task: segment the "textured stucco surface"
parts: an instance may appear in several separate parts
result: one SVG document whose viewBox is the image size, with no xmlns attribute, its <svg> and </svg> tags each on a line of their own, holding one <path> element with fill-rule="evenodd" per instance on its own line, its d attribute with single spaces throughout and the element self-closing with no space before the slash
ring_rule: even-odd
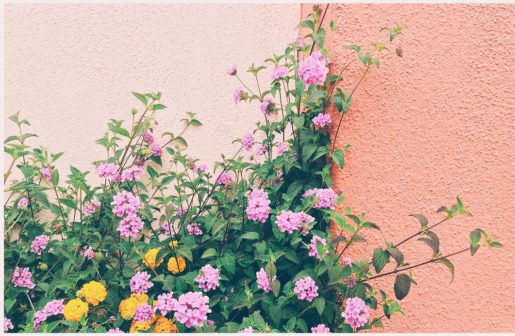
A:
<svg viewBox="0 0 515 336">
<path fill-rule="evenodd" d="M 179 132 L 182 128 L 178 121 L 189 111 L 196 112 L 204 126 L 187 132 L 186 137 L 190 143 L 189 153 L 209 164 L 220 158 L 221 153 L 231 156 L 237 148 L 231 142 L 251 129 L 260 116 L 259 107 L 247 104 L 235 105 L 231 94 L 239 84 L 236 79 L 224 74 L 229 65 L 238 63 L 242 78 L 251 79 L 245 71 L 252 63 L 260 63 L 274 52 L 281 52 L 286 44 L 295 40 L 297 33 L 294 29 L 299 20 L 300 4 L 278 5 L 221 5 L 162 4 L 158 5 L 61 5 L 30 5 L 12 4 L 5 7 L 5 122 L 8 115 L 18 111 L 32 123 L 31 132 L 39 134 L 37 142 L 55 152 L 65 152 L 57 167 L 67 170 L 70 164 L 83 169 L 92 169 L 90 162 L 104 158 L 102 147 L 95 144 L 95 140 L 101 137 L 110 118 L 129 120 L 131 107 L 140 107 L 131 92 L 163 91 L 162 102 L 169 107 L 158 114 L 159 127 L 157 133 L 166 131 Z M 5 131 L 9 135 L 15 131 L 10 122 L 6 122 Z M 262 81 L 268 80 L 270 74 L 263 72 Z"/>
<path fill-rule="evenodd" d="M 331 5 L 328 19 L 334 19 L 338 29 L 327 42 L 335 70 L 354 57 L 344 45 L 352 42 L 370 49 L 370 42 L 385 38 L 379 29 L 398 22 L 408 27 L 395 43 L 403 46 L 404 58 L 391 57 L 383 61 L 380 69 L 371 71 L 355 94 L 353 106 L 344 121 L 343 129 L 337 139 L 339 145 L 352 144 L 344 171 L 333 171 L 336 189 L 347 196 L 345 206 L 366 214 L 383 229 L 381 233 L 368 232 L 369 244 L 356 245 L 350 253 L 355 257 L 365 254 L 371 256 L 373 247 L 386 241 L 398 242 L 418 229 L 418 223 L 408 214 L 423 213 L 433 222 L 441 218 L 435 211 L 440 205 L 451 205 L 456 195 L 460 195 L 475 217 L 455 219 L 435 229 L 442 240 L 442 252 L 451 253 L 467 246 L 469 232 L 479 226 L 500 237 L 506 247 L 501 250 L 481 250 L 473 257 L 466 253 L 455 257 L 456 275 L 454 283 L 449 285 L 450 275 L 441 264 L 412 271 L 418 284 L 403 302 L 406 314 L 385 322 L 385 331 L 426 332 L 515 331 L 514 186 L 515 64 L 515 7 L 508 5 Z M 421 242 L 407 242 L 404 248 L 408 263 L 414 263 L 430 257 L 430 249 Z M 356 64 L 348 72 L 343 87 L 350 89 L 365 68 Z M 393 278 L 375 282 L 385 288 L 391 288 Z M 304 5 L 303 13 L 312 6 Z"/>
</svg>

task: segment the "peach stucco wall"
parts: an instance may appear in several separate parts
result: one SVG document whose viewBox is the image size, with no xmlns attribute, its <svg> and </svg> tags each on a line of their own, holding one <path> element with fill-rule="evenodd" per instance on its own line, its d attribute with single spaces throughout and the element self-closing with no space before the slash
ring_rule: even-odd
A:
<svg viewBox="0 0 515 336">
<path fill-rule="evenodd" d="M 514 331 L 514 239 L 514 129 L 515 83 L 513 74 L 515 54 L 513 41 L 515 18 L 513 5 L 332 5 L 329 14 L 339 28 L 328 40 L 334 70 L 351 57 L 343 44 L 364 43 L 380 37 L 379 28 L 401 22 L 409 28 L 397 39 L 405 51 L 402 59 L 392 57 L 383 61 L 381 69 L 372 71 L 354 97 L 354 105 L 346 118 L 338 143 L 352 145 L 344 172 L 334 171 L 335 188 L 347 196 L 346 204 L 356 211 L 363 211 L 384 230 L 368 236 L 370 245 L 356 246 L 351 252 L 356 257 L 363 253 L 371 254 L 371 247 L 386 240 L 395 241 L 416 230 L 418 224 L 407 214 L 424 212 L 432 221 L 441 217 L 433 212 L 439 205 L 452 203 L 457 194 L 469 205 L 474 217 L 454 220 L 436 230 L 444 240 L 441 247 L 446 253 L 466 246 L 469 231 L 480 226 L 497 235 L 507 247 L 501 251 L 482 250 L 473 258 L 467 255 L 456 256 L 456 281 L 449 286 L 449 273 L 439 265 L 413 271 L 418 284 L 404 301 L 405 317 L 396 316 L 386 324 L 385 331 Z M 250 129 L 261 113 L 253 106 L 232 104 L 232 90 L 237 84 L 225 75 L 227 65 L 235 62 L 242 66 L 260 62 L 296 37 L 295 26 L 299 21 L 300 5 L 282 5 L 9 5 L 5 7 L 5 115 L 19 111 L 32 122 L 32 131 L 40 135 L 39 142 L 55 152 L 66 151 L 58 168 L 65 169 L 70 164 L 90 170 L 100 148 L 93 141 L 101 136 L 108 118 L 126 119 L 130 108 L 137 105 L 129 91 L 163 91 L 163 102 L 170 107 L 161 113 L 159 131 L 178 129 L 177 123 L 186 111 L 195 111 L 206 126 L 189 133 L 190 153 L 210 164 L 222 153 L 231 154 L 231 141 Z M 412 262 L 423 260 L 431 254 L 427 248 L 415 242 L 406 245 L 406 256 Z M 345 86 L 349 88 L 362 69 L 356 67 L 349 70 Z M 8 123 L 4 130 L 10 134 L 14 130 Z M 389 287 L 389 281 L 377 282 Z M 312 6 L 302 6 L 303 13 Z"/>
<path fill-rule="evenodd" d="M 353 106 L 344 120 L 343 130 L 336 141 L 339 145 L 352 144 L 344 171 L 333 171 L 336 189 L 347 196 L 345 205 L 364 212 L 382 228 L 382 233 L 369 232 L 369 244 L 355 246 L 351 252 L 356 258 L 365 253 L 371 257 L 373 247 L 386 241 L 397 242 L 418 230 L 418 222 L 407 215 L 414 213 L 426 214 L 433 222 L 443 217 L 434 211 L 441 205 L 450 205 L 458 194 L 474 214 L 473 218 L 458 218 L 435 229 L 442 240 L 442 252 L 450 253 L 467 246 L 469 232 L 479 226 L 499 237 L 506 246 L 503 250 L 481 250 L 472 258 L 468 253 L 455 257 L 456 275 L 454 283 L 449 285 L 450 275 L 442 265 L 413 270 L 413 274 L 418 284 L 403 302 L 405 317 L 396 316 L 386 323 L 385 331 L 441 332 L 492 331 L 515 331 L 515 326 L 514 192 L 515 60 L 515 6 L 505 5 L 331 5 L 327 20 L 333 19 L 338 29 L 326 42 L 330 50 L 333 70 L 339 69 L 354 56 L 343 45 L 355 43 L 369 49 L 370 42 L 385 39 L 378 29 L 399 22 L 408 28 L 394 43 L 403 47 L 404 58 L 390 57 L 382 61 L 381 68 L 370 72 L 354 96 Z M 421 242 L 413 241 L 404 246 L 408 263 L 423 261 L 430 257 L 430 249 Z M 356 64 L 346 74 L 344 88 L 350 89 L 365 68 Z M 392 283 L 392 279 L 376 282 L 388 289 Z M 312 5 L 304 5 L 303 12 L 310 9 Z"/>
</svg>

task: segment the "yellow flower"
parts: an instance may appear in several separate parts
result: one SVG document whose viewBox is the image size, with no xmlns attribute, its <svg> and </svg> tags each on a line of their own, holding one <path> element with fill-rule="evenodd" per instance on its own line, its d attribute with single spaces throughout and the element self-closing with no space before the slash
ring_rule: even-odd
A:
<svg viewBox="0 0 515 336">
<path fill-rule="evenodd" d="M 173 274 L 177 274 L 183 272 L 186 266 L 186 264 L 185 259 L 181 256 L 177 257 L 179 258 L 171 257 L 169 260 L 167 265 L 167 269 Z"/>
<path fill-rule="evenodd" d="M 145 294 L 136 294 L 132 293 L 130 297 L 121 301 L 119 305 L 119 311 L 123 319 L 128 320 L 132 319 L 134 316 L 136 309 L 139 305 L 143 303 L 147 303 L 149 297 Z"/>
<path fill-rule="evenodd" d="M 178 246 L 178 241 L 176 240 L 172 240 L 171 242 L 170 240 L 169 246 L 172 248 L 174 248 Z"/>
<path fill-rule="evenodd" d="M 156 321 L 153 333 L 177 333 L 178 330 L 176 325 L 169 319 L 163 316 L 159 316 Z"/>
<path fill-rule="evenodd" d="M 138 333 L 138 331 L 146 331 L 150 328 L 152 324 L 151 321 L 137 321 L 139 322 L 133 321 L 131 324 L 129 333 Z"/>
<path fill-rule="evenodd" d="M 143 259 L 144 264 L 148 267 L 152 269 L 154 269 L 160 265 L 163 261 L 161 258 L 157 263 L 156 261 L 157 255 L 160 249 L 158 248 L 153 248 L 146 253 Z"/>
<path fill-rule="evenodd" d="M 81 290 L 78 291 L 77 294 L 78 297 L 85 298 L 86 301 L 94 306 L 98 305 L 98 304 L 106 299 L 107 293 L 105 286 L 99 282 L 95 281 L 91 281 L 84 285 Z"/>
<path fill-rule="evenodd" d="M 77 297 L 76 299 L 70 300 L 65 306 L 63 312 L 64 316 L 66 320 L 71 321 L 79 322 L 81 319 L 83 315 L 87 315 L 88 311 L 88 304 Z"/>
</svg>

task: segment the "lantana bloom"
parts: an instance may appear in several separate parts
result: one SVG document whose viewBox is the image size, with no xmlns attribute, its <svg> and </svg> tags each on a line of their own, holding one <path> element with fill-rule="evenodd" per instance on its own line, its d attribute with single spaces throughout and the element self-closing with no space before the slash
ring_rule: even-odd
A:
<svg viewBox="0 0 515 336">
<path fill-rule="evenodd" d="M 237 68 L 236 64 L 234 64 L 230 66 L 226 71 L 227 74 L 231 76 L 235 76 L 237 73 Z"/>
<path fill-rule="evenodd" d="M 83 203 L 83 207 L 82 211 L 85 216 L 89 216 L 96 212 L 97 209 L 101 206 L 101 202 L 94 196 L 90 201 L 86 201 Z"/>
<path fill-rule="evenodd" d="M 331 188 L 327 188 L 323 189 L 313 188 L 315 189 L 310 189 L 306 191 L 302 196 L 307 197 L 315 195 L 316 199 L 315 208 L 325 208 L 334 209 L 336 200 L 338 196 Z"/>
<path fill-rule="evenodd" d="M 329 333 L 330 331 L 330 329 L 323 324 L 320 324 L 315 327 L 312 327 L 311 330 L 312 333 Z"/>
<path fill-rule="evenodd" d="M 155 306 L 160 312 L 162 316 L 166 315 L 169 312 L 175 310 L 176 304 L 177 306 L 177 301 L 173 296 L 173 292 L 168 292 L 170 293 L 165 293 L 158 296 L 157 298 L 157 302 Z"/>
<path fill-rule="evenodd" d="M 135 313 L 133 320 L 137 322 L 146 321 L 150 321 L 155 314 L 155 309 L 150 306 L 150 305 L 146 303 L 142 303 L 136 308 Z"/>
<path fill-rule="evenodd" d="M 322 85 L 324 82 L 329 71 L 326 65 L 326 61 L 320 52 L 316 50 L 311 56 L 307 57 L 304 61 L 300 62 L 298 73 L 302 80 L 306 85 L 314 85 L 312 84 Z"/>
<path fill-rule="evenodd" d="M 11 281 L 16 287 L 23 287 L 31 289 L 35 288 L 35 284 L 32 282 L 31 277 L 32 275 L 28 267 L 22 268 L 16 266 L 14 270 L 13 275 Z"/>
<path fill-rule="evenodd" d="M 207 314 L 211 312 L 211 310 L 208 305 L 209 301 L 208 297 L 203 295 L 199 292 L 189 292 L 179 296 L 175 310 L 174 316 L 177 321 L 183 324 L 188 328 L 193 327 L 198 327 L 202 326 L 205 321 L 207 321 Z"/>
<path fill-rule="evenodd" d="M 286 143 L 282 142 L 277 142 L 276 145 L 276 147 L 278 155 L 282 155 L 284 153 L 288 151 L 288 147 L 287 147 Z"/>
<path fill-rule="evenodd" d="M 260 105 L 261 112 L 263 112 L 266 116 L 274 111 L 274 104 L 271 99 L 266 99 L 262 101 Z"/>
<path fill-rule="evenodd" d="M 80 253 L 80 254 L 89 260 L 93 259 L 95 257 L 95 253 L 91 246 L 87 245 L 86 246 L 85 245 Z"/>
<path fill-rule="evenodd" d="M 288 71 L 288 68 L 284 66 L 277 66 L 273 71 L 271 75 L 271 79 L 274 80 L 278 79 L 285 78 Z"/>
<path fill-rule="evenodd" d="M 276 217 L 276 222 L 280 232 L 285 232 L 292 233 L 296 231 L 304 231 L 301 233 L 306 234 L 308 229 L 308 225 L 314 221 L 313 217 L 303 212 L 297 212 L 297 213 L 290 211 L 284 211 Z"/>
<path fill-rule="evenodd" d="M 203 234 L 203 232 L 198 223 L 192 223 L 187 226 L 187 230 L 189 234 L 194 236 L 198 236 Z"/>
<path fill-rule="evenodd" d="M 160 156 L 162 155 L 163 151 L 161 146 L 157 143 L 152 143 L 150 147 L 150 150 L 153 156 L 161 157 Z"/>
<path fill-rule="evenodd" d="M 255 143 L 254 137 L 253 137 L 252 133 L 249 132 L 245 134 L 242 139 L 242 147 L 246 150 L 251 150 Z"/>
<path fill-rule="evenodd" d="M 264 191 L 260 189 L 255 189 L 248 195 L 248 204 L 246 210 L 245 210 L 247 215 L 250 220 L 257 221 L 263 223 L 265 223 L 269 215 L 270 211 L 270 201 L 268 198 L 268 194 Z"/>
<path fill-rule="evenodd" d="M 322 128 L 328 126 L 331 122 L 331 118 L 329 114 L 325 113 L 319 113 L 312 121 L 315 126 Z"/>
<path fill-rule="evenodd" d="M 324 254 L 325 252 L 326 256 L 329 252 L 330 251 L 326 249 L 327 243 L 326 239 L 322 238 L 318 235 L 314 235 L 312 238 L 310 243 L 308 255 L 310 256 L 314 256 L 318 259 L 321 259 L 322 257 L 319 253 L 317 247 L 317 245 L 321 244 L 325 250 Z"/>
<path fill-rule="evenodd" d="M 50 168 L 46 167 L 44 167 L 40 169 L 40 173 L 42 177 L 43 177 L 48 181 L 52 180 L 51 179 L 51 176 L 52 172 Z"/>
<path fill-rule="evenodd" d="M 119 167 L 116 165 L 112 163 L 101 163 L 96 169 L 96 171 L 99 176 L 99 177 L 103 177 L 107 180 L 110 181 L 115 181 L 119 179 Z"/>
<path fill-rule="evenodd" d="M 63 314 L 64 308 L 64 299 L 58 300 L 53 300 L 47 303 L 42 310 L 38 311 L 34 314 L 33 325 L 33 329 L 38 329 L 42 322 L 46 321 L 50 317 L 57 315 Z"/>
<path fill-rule="evenodd" d="M 295 282 L 294 292 L 297 296 L 299 300 L 305 300 L 311 302 L 314 298 L 318 296 L 318 287 L 315 282 L 311 277 L 307 276 L 300 279 Z"/>
<path fill-rule="evenodd" d="M 17 204 L 17 209 L 27 208 L 26 207 L 28 206 L 29 202 L 28 198 L 24 197 L 20 199 Z"/>
<path fill-rule="evenodd" d="M 346 299 L 346 304 L 345 311 L 341 314 L 345 319 L 345 323 L 349 324 L 352 328 L 356 328 L 364 326 L 367 322 L 369 317 L 369 308 L 361 298 L 356 297 Z"/>
<path fill-rule="evenodd" d="M 45 235 L 42 235 L 35 237 L 31 244 L 31 251 L 37 254 L 37 255 L 41 255 L 42 252 L 46 247 L 50 239 L 50 237 Z"/>
<path fill-rule="evenodd" d="M 150 277 L 150 275 L 146 272 L 137 272 L 130 280 L 130 288 L 132 293 L 139 294 L 147 293 L 149 289 L 153 286 L 152 282 L 149 281 Z"/>
<path fill-rule="evenodd" d="M 271 291 L 271 285 L 270 280 L 266 272 L 262 267 L 257 273 L 256 271 L 256 277 L 258 288 L 262 289 L 265 293 L 267 293 Z M 276 279 L 276 276 L 272 277 L 272 281 Z"/>
<path fill-rule="evenodd" d="M 215 289 L 219 286 L 220 276 L 220 270 L 213 267 L 209 264 L 207 264 L 200 269 L 199 276 L 195 277 L 195 281 L 197 282 L 199 287 L 205 292 Z"/>
<path fill-rule="evenodd" d="M 231 175 L 227 172 L 222 172 L 217 179 L 216 183 L 218 184 L 229 185 L 232 181 Z"/>
</svg>

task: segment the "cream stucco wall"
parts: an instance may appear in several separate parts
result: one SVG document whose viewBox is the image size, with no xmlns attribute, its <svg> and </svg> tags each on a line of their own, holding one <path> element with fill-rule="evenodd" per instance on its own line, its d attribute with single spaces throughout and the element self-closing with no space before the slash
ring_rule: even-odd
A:
<svg viewBox="0 0 515 336">
<path fill-rule="evenodd" d="M 8 115 L 18 111 L 32 123 L 31 132 L 39 134 L 37 144 L 45 146 L 53 152 L 65 152 L 57 167 L 67 171 L 70 164 L 83 169 L 92 169 L 91 161 L 103 159 L 102 148 L 94 142 L 101 137 L 109 118 L 129 120 L 131 107 L 139 106 L 131 91 L 142 92 L 163 91 L 162 102 L 169 107 L 158 114 L 158 133 L 180 130 L 179 121 L 187 111 L 194 111 L 205 126 L 189 131 L 186 135 L 190 145 L 189 153 L 209 164 L 220 158 L 220 153 L 231 155 L 237 147 L 230 143 L 252 128 L 261 113 L 255 105 L 243 104 L 236 106 L 232 99 L 232 92 L 240 83 L 225 74 L 227 67 L 234 63 L 238 65 L 243 78 L 247 77 L 246 69 L 253 63 L 261 63 L 274 52 L 282 52 L 286 44 L 295 40 L 300 8 L 299 4 L 277 5 L 239 5 L 235 4 L 199 5 L 176 4 L 164 5 L 30 5 L 12 4 L 5 7 L 5 122 Z M 5 133 L 10 134 L 16 131 L 11 122 L 6 122 Z M 263 73 L 262 81 L 268 80 L 268 73 Z"/>
</svg>

